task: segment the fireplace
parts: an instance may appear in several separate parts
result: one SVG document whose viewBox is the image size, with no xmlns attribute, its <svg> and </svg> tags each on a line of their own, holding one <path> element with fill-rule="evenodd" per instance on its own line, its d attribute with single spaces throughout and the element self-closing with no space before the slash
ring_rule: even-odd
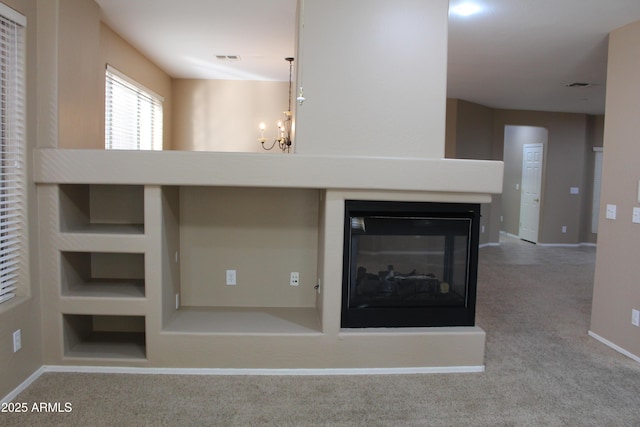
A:
<svg viewBox="0 0 640 427">
<path fill-rule="evenodd" d="M 347 200 L 345 213 L 343 267 L 343 285 L 341 327 L 346 328 L 391 327 L 426 327 L 471 326 L 475 325 L 475 309 L 480 209 L 478 204 L 369 201 Z"/>
</svg>

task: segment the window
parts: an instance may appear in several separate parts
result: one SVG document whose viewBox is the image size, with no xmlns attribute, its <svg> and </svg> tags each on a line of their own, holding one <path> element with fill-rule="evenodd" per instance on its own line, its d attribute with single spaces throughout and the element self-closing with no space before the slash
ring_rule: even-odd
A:
<svg viewBox="0 0 640 427">
<path fill-rule="evenodd" d="M 26 206 L 26 175 L 24 165 L 26 147 L 25 126 L 26 117 L 25 108 L 25 72 L 24 29 L 26 25 L 26 18 L 4 5 L 0 3 L 0 304 L 18 295 L 19 283 L 28 283 L 28 272 Z"/>
<path fill-rule="evenodd" d="M 108 66 L 105 77 L 105 148 L 109 150 L 162 150 L 162 128 L 163 118 L 162 105 L 163 99 L 116 70 Z"/>
</svg>

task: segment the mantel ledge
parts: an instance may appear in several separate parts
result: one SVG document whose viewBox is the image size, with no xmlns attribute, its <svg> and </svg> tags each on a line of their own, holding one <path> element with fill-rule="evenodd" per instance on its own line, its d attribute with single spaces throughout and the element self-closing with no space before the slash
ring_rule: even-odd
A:
<svg viewBox="0 0 640 427">
<path fill-rule="evenodd" d="M 70 183 L 164 185 L 191 186 L 272 187 L 289 188 L 338 189 L 497 194 L 502 192 L 503 161 L 417 158 L 350 156 L 332 156 L 292 154 L 286 155 L 249 153 L 177 151 L 115 151 L 80 149 L 60 149 L 42 148 L 34 150 L 34 181 L 38 184 L 61 184 Z"/>
</svg>

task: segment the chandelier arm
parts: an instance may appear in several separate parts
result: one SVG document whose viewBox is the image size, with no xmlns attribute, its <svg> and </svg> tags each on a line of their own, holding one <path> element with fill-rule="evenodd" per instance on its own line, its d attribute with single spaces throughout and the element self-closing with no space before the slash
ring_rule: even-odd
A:
<svg viewBox="0 0 640 427">
<path fill-rule="evenodd" d="M 272 150 L 277 142 L 279 142 L 277 138 L 276 141 L 275 139 L 269 148 L 267 148 L 265 147 L 265 143 L 263 142 L 261 142 L 261 145 L 264 150 L 268 151 Z"/>
</svg>

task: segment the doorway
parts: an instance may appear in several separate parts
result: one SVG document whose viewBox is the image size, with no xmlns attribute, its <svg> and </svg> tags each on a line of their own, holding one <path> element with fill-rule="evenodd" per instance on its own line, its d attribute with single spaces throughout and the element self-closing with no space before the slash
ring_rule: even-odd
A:
<svg viewBox="0 0 640 427">
<path fill-rule="evenodd" d="M 543 206 L 544 196 L 545 161 L 548 141 L 548 131 L 545 127 L 518 125 L 506 125 L 504 129 L 504 171 L 503 192 L 501 198 L 501 231 L 506 234 L 536 243 L 544 237 L 544 210 Z M 529 153 L 531 165 L 526 160 Z M 527 166 L 531 167 L 527 174 Z M 521 230 L 521 223 L 525 224 Z"/>
<path fill-rule="evenodd" d="M 540 215 L 540 203 L 542 184 L 542 166 L 544 145 L 540 143 L 536 144 L 524 144 L 522 157 L 523 161 L 522 166 L 521 191 L 519 234 L 521 239 L 534 243 L 538 243 Z"/>
</svg>

